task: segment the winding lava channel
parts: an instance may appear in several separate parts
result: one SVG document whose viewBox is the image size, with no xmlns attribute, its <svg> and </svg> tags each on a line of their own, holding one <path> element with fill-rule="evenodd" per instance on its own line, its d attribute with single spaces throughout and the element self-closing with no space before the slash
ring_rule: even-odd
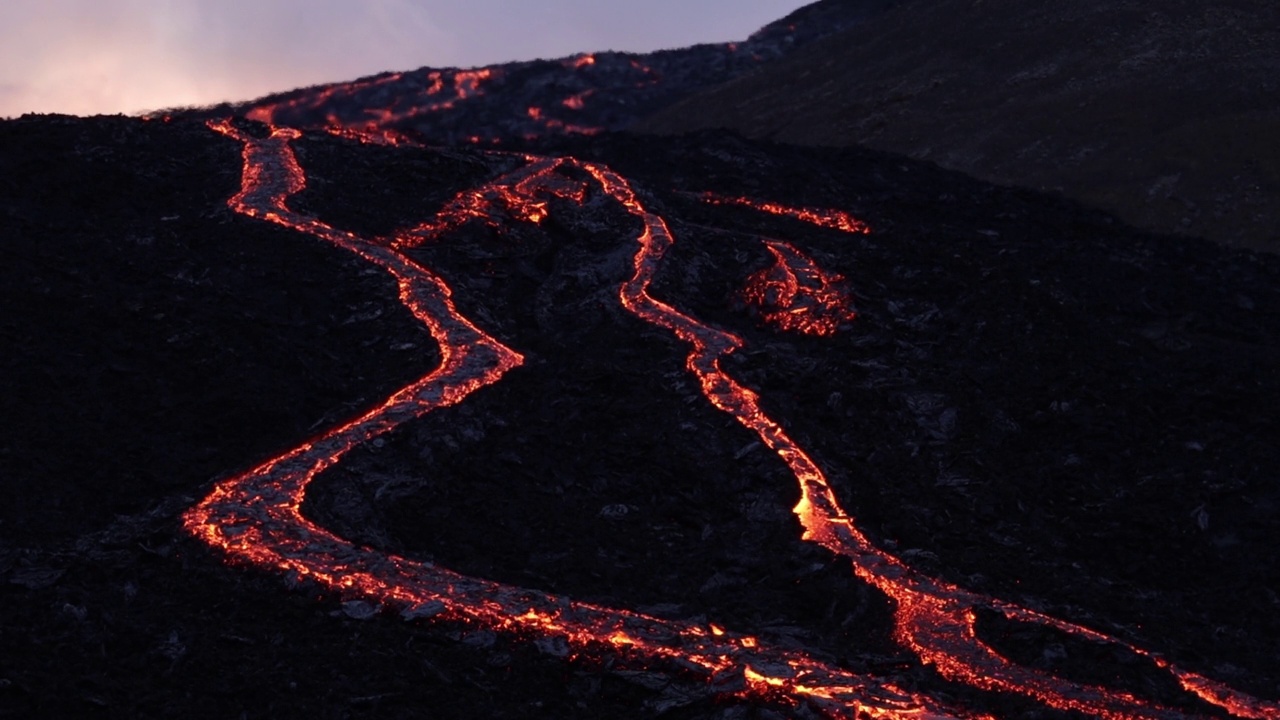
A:
<svg viewBox="0 0 1280 720">
<path fill-rule="evenodd" d="M 307 520 L 300 511 L 308 483 L 352 449 L 435 409 L 454 405 L 522 363 L 524 358 L 459 314 L 442 279 L 403 254 L 393 242 L 364 238 L 289 209 L 288 202 L 307 182 L 290 144 L 300 132 L 274 126 L 268 138 L 253 138 L 225 120 L 209 126 L 243 144 L 243 188 L 228 203 L 236 212 L 306 233 L 351 252 L 389 272 L 398 283 L 400 300 L 431 332 L 443 355 L 440 366 L 370 411 L 248 471 L 217 484 L 210 495 L 184 514 L 185 529 L 230 557 L 282 573 L 295 581 L 312 580 L 349 597 L 400 610 L 407 619 L 439 617 L 531 638 L 543 650 L 562 657 L 616 655 L 625 661 L 702 677 L 725 695 L 756 696 L 795 705 L 803 703 L 831 718 L 985 718 L 877 678 L 848 671 L 791 648 L 772 647 L 749 635 L 573 601 L 537 591 L 465 576 L 435 565 L 358 546 Z M 976 636 L 976 611 L 993 610 L 1013 620 L 1050 627 L 1083 639 L 1118 645 L 1146 657 L 1175 677 L 1187 691 L 1241 719 L 1280 718 L 1280 706 L 1247 696 L 1115 638 L 925 576 L 872 545 L 843 510 L 820 467 L 760 408 L 758 396 L 719 368 L 720 359 L 743 345 L 739 337 L 706 325 L 649 295 L 648 288 L 673 237 L 662 217 L 648 211 L 624 177 L 601 165 L 567 158 L 528 158 L 528 167 L 460 197 L 465 216 L 479 218 L 494 202 L 523 209 L 516 218 L 538 223 L 545 214 L 545 195 L 581 197 L 553 177 L 562 164 L 585 171 L 603 192 L 644 223 L 633 262 L 634 274 L 618 291 L 622 306 L 642 320 L 669 330 L 689 346 L 685 367 L 697 377 L 706 399 L 753 432 L 787 464 L 798 481 L 802 496 L 795 509 L 806 538 L 851 561 L 855 575 L 888 595 L 895 606 L 895 639 L 951 681 L 1031 697 L 1046 706 L 1106 718 L 1183 718 L 1189 715 L 1115 690 L 1080 684 L 1010 662 Z M 443 217 L 418 229 L 447 229 L 462 219 Z"/>
</svg>

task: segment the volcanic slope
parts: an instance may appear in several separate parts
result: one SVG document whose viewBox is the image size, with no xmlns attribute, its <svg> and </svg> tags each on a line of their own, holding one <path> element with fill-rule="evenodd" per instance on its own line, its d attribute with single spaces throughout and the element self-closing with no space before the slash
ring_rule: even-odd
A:
<svg viewBox="0 0 1280 720">
<path fill-rule="evenodd" d="M 1240 246 L 1280 251 L 1280 7 L 1264 0 L 1056 2 L 1044 0 L 914 0 L 748 74 L 678 103 L 633 126 L 640 131 L 675 133 L 700 128 L 729 127 L 753 137 L 816 145 L 865 145 L 928 160 L 991 181 L 1059 192 L 1115 213 L 1132 224 L 1162 232 L 1201 236 Z"/>
<path fill-rule="evenodd" d="M 1141 235 L 1096 212 L 1027 191 L 998 188 L 925 164 L 863 150 L 820 151 L 769 145 L 713 133 L 679 139 L 609 136 L 539 150 L 612 166 L 667 223 L 675 240 L 654 277 L 653 296 L 745 341 L 723 364 L 819 463 L 862 532 L 921 572 L 1101 630 L 1261 698 L 1280 697 L 1275 655 L 1278 427 L 1270 410 L 1280 398 L 1280 261 L 1199 241 Z M 0 125 L 2 176 L 7 231 L 5 428 L 6 494 L 1 546 L 0 709 L 16 716 L 156 716 L 473 717 L 811 717 L 812 708 L 780 698 L 743 698 L 733 676 L 708 685 L 600 652 L 568 660 L 556 647 L 445 618 L 406 622 L 336 593 L 231 564 L 183 531 L 179 519 L 210 487 L 368 408 L 441 361 L 438 349 L 379 271 L 305 234 L 231 213 L 224 204 L 240 187 L 242 143 L 195 123 L 32 117 Z M 617 290 L 630 274 L 638 227 L 629 212 L 597 195 L 549 197 L 539 209 L 498 200 L 442 235 L 394 240 L 472 189 L 520 166 L 514 156 L 373 146 L 321 134 L 291 141 L 308 181 L 291 206 L 366 238 L 385 238 L 447 282 L 459 312 L 523 357 L 523 365 L 458 404 L 407 422 L 318 476 L 302 510 L 308 519 L 355 542 L 482 578 L 690 624 L 714 624 L 962 707 L 1003 717 L 1046 717 L 1034 701 L 947 684 L 893 641 L 891 603 L 820 548 L 799 538 L 794 477 L 737 422 L 710 407 L 684 366 L 682 344 L 622 309 Z M 1118 648 L 981 616 L 982 636 L 1024 665 L 1115 686 L 1188 713 L 1216 713 L 1171 686 L 1167 674 Z M 843 282 L 855 305 L 829 335 L 803 335 L 768 324 L 743 287 L 777 262 L 782 242 Z M 707 197 L 842 211 L 867 224 L 871 233 L 841 231 Z M 590 182 L 589 172 L 557 170 L 568 189 Z"/>
<path fill-rule="evenodd" d="M 515 62 L 468 69 L 423 67 L 412 71 L 384 73 L 351 81 L 299 89 L 246 102 L 193 111 L 173 111 L 172 115 L 212 118 L 233 115 L 294 127 L 320 128 L 337 126 L 352 129 L 409 132 L 436 142 L 492 145 L 526 137 L 593 134 L 622 128 L 686 96 L 765 65 L 833 33 L 865 21 L 892 6 L 895 0 L 825 0 L 806 6 L 766 26 L 741 42 L 706 44 L 647 53 L 596 52 L 565 58 Z"/>
</svg>

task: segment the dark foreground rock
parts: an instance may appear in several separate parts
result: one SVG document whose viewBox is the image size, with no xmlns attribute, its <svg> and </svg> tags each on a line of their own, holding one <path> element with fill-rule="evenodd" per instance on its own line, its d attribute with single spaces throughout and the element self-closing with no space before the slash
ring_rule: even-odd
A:
<svg viewBox="0 0 1280 720">
<path fill-rule="evenodd" d="M 653 291 L 656 297 L 743 337 L 747 345 L 725 363 L 831 474 L 844 504 L 871 537 L 924 571 L 1112 633 L 1258 696 L 1277 699 L 1278 443 L 1280 261 L 1198 241 L 1145 235 L 1091 210 L 1030 192 L 994 187 L 917 162 L 863 150 L 814 151 L 708 134 L 672 140 L 616 135 L 540 149 L 603 161 L 630 178 L 677 236 Z M 234 566 L 180 532 L 178 514 L 223 478 L 358 412 L 434 366 L 439 353 L 381 275 L 309 238 L 230 214 L 224 202 L 239 187 L 240 148 L 196 123 L 32 117 L 0 125 L 0 213 L 4 213 L 3 502 L 0 518 L 0 714 L 16 717 L 806 717 L 806 709 L 727 704 L 706 689 L 612 670 L 608 658 L 566 660 L 485 630 L 356 612 L 333 596 Z M 1025 702 L 949 686 L 890 641 L 888 602 L 798 535 L 793 477 L 738 424 L 709 407 L 683 369 L 683 347 L 619 308 L 615 289 L 628 276 L 636 226 L 617 207 L 556 203 L 544 224 L 471 225 L 411 252 L 449 281 L 462 312 L 526 357 L 526 365 L 459 405 L 412 422 L 320 477 L 303 510 L 319 523 L 356 540 L 475 575 L 674 618 L 701 619 L 805 650 L 1002 717 L 1049 717 Z M 429 218 L 447 201 L 510 163 L 478 152 L 375 148 L 320 135 L 296 142 L 311 183 L 296 205 L 353 231 L 379 236 Z M 740 300 L 742 283 L 770 261 L 761 237 L 787 240 L 850 283 L 859 318 L 830 338 L 772 331 Z M 1103 649 L 985 619 L 990 641 L 1029 664 L 1112 682 L 1172 704 L 1185 702 L 1149 668 Z M 704 191 L 852 212 L 874 229 L 854 236 L 696 199 Z"/>
</svg>

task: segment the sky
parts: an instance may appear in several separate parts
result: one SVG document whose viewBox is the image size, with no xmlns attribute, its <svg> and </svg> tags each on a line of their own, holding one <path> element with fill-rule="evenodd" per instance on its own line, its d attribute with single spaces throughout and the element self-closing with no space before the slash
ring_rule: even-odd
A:
<svg viewBox="0 0 1280 720">
<path fill-rule="evenodd" d="M 31 112 L 58 112 L 74 114 L 125 113 L 255 98 L 268 93 L 327 82 L 348 80 L 382 71 L 415 69 L 422 66 L 465 67 L 605 50 L 642 51 L 740 39 L 808 2 L 803 0 L 0 0 L 0 118 Z"/>
</svg>

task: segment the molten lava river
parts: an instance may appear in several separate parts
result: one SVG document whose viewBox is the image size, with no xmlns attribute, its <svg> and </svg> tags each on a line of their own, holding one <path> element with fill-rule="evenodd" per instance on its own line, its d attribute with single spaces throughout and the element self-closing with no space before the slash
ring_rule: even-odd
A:
<svg viewBox="0 0 1280 720">
<path fill-rule="evenodd" d="M 254 137 L 227 120 L 210 127 L 243 144 L 243 187 L 228 203 L 238 213 L 289 228 L 344 249 L 390 274 L 398 284 L 400 300 L 437 340 L 443 358 L 437 368 L 362 415 L 218 485 L 183 517 L 187 531 L 233 558 L 299 580 L 317 581 L 345 599 L 360 599 L 422 621 L 437 618 L 509 633 L 572 656 L 609 657 L 702 678 L 731 695 L 808 708 L 832 718 L 953 718 L 985 716 L 874 676 L 856 673 L 809 654 L 714 625 L 663 619 L 458 574 L 439 566 L 359 546 L 308 520 L 300 511 L 309 483 L 351 451 L 409 420 L 465 400 L 523 363 L 523 356 L 459 313 L 442 278 L 402 251 L 471 222 L 540 222 L 549 214 L 549 198 L 582 202 L 588 192 L 604 196 L 644 223 L 634 241 L 633 274 L 616 292 L 621 306 L 641 320 L 674 335 L 687 346 L 685 368 L 698 382 L 706 401 L 750 430 L 788 466 L 801 495 L 794 509 L 803 538 L 848 561 L 855 576 L 887 596 L 893 609 L 893 636 L 900 645 L 949 680 L 984 690 L 1022 696 L 1046 707 L 1105 718 L 1181 718 L 1188 714 L 1122 691 L 1079 683 L 1010 661 L 978 637 L 978 612 L 990 612 L 1090 641 L 1114 644 L 1149 659 L 1190 693 L 1225 715 L 1250 719 L 1280 718 L 1280 705 L 1250 697 L 1114 637 L 927 576 L 873 545 L 840 505 L 823 471 L 778 421 L 763 413 L 758 395 L 722 370 L 721 360 L 742 346 L 740 337 L 704 323 L 650 295 L 649 286 L 675 239 L 664 218 L 648 210 L 625 178 L 604 165 L 572 159 L 524 156 L 521 169 L 457 196 L 436 217 L 389 240 L 362 237 L 290 208 L 290 201 L 308 182 L 291 146 L 299 131 L 274 126 L 267 137 Z M 854 319 L 843 281 L 785 242 L 765 241 L 776 264 L 749 279 L 742 295 L 779 328 L 823 337 Z M 854 233 L 871 232 L 863 223 L 843 213 L 705 194 L 704 202 L 735 205 Z M 568 181 L 566 167 L 587 180 Z M 368 133 L 366 142 L 388 142 Z"/>
</svg>

